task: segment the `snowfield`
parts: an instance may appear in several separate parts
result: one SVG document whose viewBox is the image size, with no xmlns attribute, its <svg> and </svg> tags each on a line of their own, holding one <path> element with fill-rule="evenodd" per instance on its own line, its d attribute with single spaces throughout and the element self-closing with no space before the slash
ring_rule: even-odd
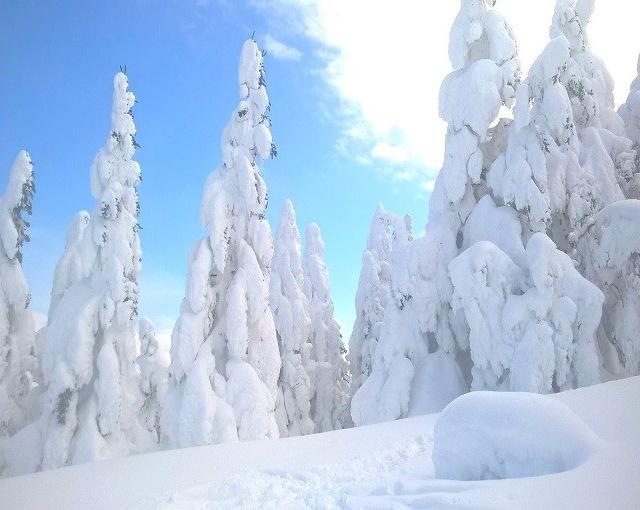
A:
<svg viewBox="0 0 640 510">
<path fill-rule="evenodd" d="M 75 466 L 24 476 L 0 480 L 0 500 L 4 509 L 96 509 L 335 508 L 528 508 L 633 509 L 640 501 L 640 376 L 543 397 L 529 394 L 476 392 L 457 399 L 442 413 L 302 437 L 187 448 Z M 432 456 L 436 423 L 436 450 L 442 446 L 440 438 L 450 439 L 449 431 L 460 431 L 458 450 L 469 450 L 464 462 L 486 463 L 486 451 L 525 452 L 533 461 L 525 469 L 549 473 L 542 476 L 478 481 L 456 481 L 436 478 Z M 485 447 L 472 449 L 473 442 L 481 438 Z M 445 463 L 456 463 L 455 457 L 440 459 Z M 456 449 L 455 443 L 445 441 L 447 449 Z M 559 466 L 565 454 L 571 463 Z M 501 474 L 516 476 L 518 469 Z"/>
</svg>

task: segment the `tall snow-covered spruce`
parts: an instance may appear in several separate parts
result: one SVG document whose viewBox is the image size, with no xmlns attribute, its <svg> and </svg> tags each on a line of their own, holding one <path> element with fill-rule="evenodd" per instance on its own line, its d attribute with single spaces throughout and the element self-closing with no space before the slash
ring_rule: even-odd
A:
<svg viewBox="0 0 640 510">
<path fill-rule="evenodd" d="M 189 256 L 185 298 L 172 335 L 170 378 L 162 428 L 164 438 L 170 446 L 181 447 L 224 442 L 278 437 L 275 409 L 281 363 L 273 318 L 269 304 L 269 271 L 273 250 L 271 230 L 265 216 L 267 204 L 267 190 L 257 165 L 274 154 L 268 111 L 269 107 L 262 53 L 254 40 L 247 40 L 242 47 L 238 75 L 240 100 L 224 130 L 221 142 L 223 162 L 208 178 L 201 207 L 202 219 L 209 235 L 196 243 Z"/>
<path fill-rule="evenodd" d="M 527 79 L 520 84 L 515 41 L 507 24 L 489 7 L 490 1 L 464 0 L 452 29 L 449 51 L 454 70 L 443 82 L 440 98 L 440 114 L 448 123 L 445 160 L 430 201 L 429 220 L 425 236 L 394 255 L 392 267 L 392 293 L 395 305 L 387 307 L 371 375 L 352 399 L 352 415 L 357 425 L 438 410 L 459 393 L 472 389 L 513 390 L 547 393 L 599 382 L 612 350 L 636 369 L 637 351 L 623 327 L 611 332 L 615 319 L 635 309 L 635 284 L 614 272 L 609 261 L 618 260 L 630 275 L 636 246 L 628 243 L 616 250 L 619 229 L 610 225 L 616 219 L 626 223 L 636 216 L 632 206 L 616 206 L 635 185 L 636 154 L 613 107 L 612 82 L 605 68 L 589 49 L 586 27 L 593 10 L 592 1 L 557 0 L 549 44 L 534 63 Z M 516 97 L 513 120 L 494 121 L 500 107 L 510 107 Z M 616 280 L 618 292 L 600 292 Z M 605 299 L 605 320 L 599 324 Z"/>
<path fill-rule="evenodd" d="M 290 200 L 286 200 L 283 207 L 277 232 L 274 241 L 274 254 L 271 266 L 270 304 L 275 323 L 282 361 L 282 368 L 278 384 L 278 394 L 276 416 L 281 436 L 289 436 L 309 434 L 314 431 L 314 424 L 310 417 L 311 385 L 309 374 L 311 351 L 312 347 L 309 341 L 311 329 L 309 306 L 304 290 L 303 272 L 301 263 L 300 236 L 296 222 L 295 210 Z"/>
<path fill-rule="evenodd" d="M 578 270 L 604 293 L 605 305 L 580 312 L 580 303 L 575 323 L 582 324 L 581 332 L 568 339 L 562 353 L 556 353 L 556 364 L 562 355 L 572 366 L 566 380 L 557 364 L 552 387 L 557 390 L 598 381 L 602 370 L 617 374 L 633 374 L 640 370 L 635 352 L 640 350 L 634 333 L 639 301 L 633 258 L 634 247 L 626 243 L 620 244 L 619 232 L 633 216 L 633 201 L 620 205 L 625 197 L 638 197 L 638 167 L 637 144 L 626 136 L 623 119 L 613 110 L 613 83 L 603 63 L 590 51 L 587 28 L 593 9 L 593 1 L 558 0 L 550 31 L 552 39 L 532 67 L 528 77 L 518 89 L 518 101 L 506 151 L 496 161 L 489 172 L 488 182 L 497 200 L 511 205 L 516 209 L 524 231 L 523 242 L 534 232 L 547 232 L 558 248 L 572 257 Z M 627 133 L 633 138 L 633 113 L 634 95 L 632 86 L 628 104 L 621 107 L 620 112 L 627 123 Z M 597 342 L 585 331 L 597 329 Z M 601 307 L 603 321 L 594 323 L 594 317 L 600 318 Z"/>
<path fill-rule="evenodd" d="M 462 392 L 467 385 L 459 365 L 459 352 L 468 348 L 468 331 L 463 318 L 452 307 L 452 287 L 446 267 L 471 240 L 464 233 L 472 211 L 486 190 L 486 170 L 501 150 L 506 122 L 501 120 L 492 127 L 501 108 L 511 106 L 519 76 L 516 41 L 508 24 L 492 7 L 495 2 L 491 0 L 461 0 L 461 7 L 450 32 L 449 55 L 454 70 L 444 80 L 440 90 L 440 117 L 448 123 L 443 165 L 429 203 L 429 218 L 425 235 L 398 252 L 392 268 L 392 302 L 385 310 L 385 319 L 371 374 L 352 398 L 352 416 L 357 425 L 400 418 L 409 415 L 437 411 Z"/>
<path fill-rule="evenodd" d="M 351 394 L 355 393 L 371 373 L 375 351 L 380 339 L 382 325 L 384 321 L 384 311 L 392 296 L 391 268 L 393 249 L 412 240 L 410 217 L 400 218 L 388 212 L 379 203 L 373 216 L 365 250 L 362 257 L 362 264 L 355 301 L 356 307 L 356 317 L 349 343 L 349 359 L 351 374 Z"/>
<path fill-rule="evenodd" d="M 28 400 L 33 384 L 37 368 L 35 353 L 35 342 L 34 323 L 30 305 L 31 294 L 22 269 L 22 249 L 25 242 L 29 241 L 28 230 L 29 224 L 23 216 L 31 213 L 32 197 L 34 193 L 33 167 L 29 153 L 20 150 L 9 173 L 9 181 L 4 193 L 0 198 L 0 409 L 0 438 L 15 433 L 27 420 Z"/>
<path fill-rule="evenodd" d="M 96 203 L 91 219 L 84 212 L 76 217 L 67 239 L 67 249 L 58 267 L 52 312 L 45 332 L 43 366 L 45 389 L 40 423 L 43 442 L 38 468 L 47 469 L 122 455 L 135 451 L 142 431 L 137 420 L 139 403 L 138 376 L 135 364 L 136 348 L 135 323 L 137 318 L 138 280 L 141 258 L 137 218 L 139 206 L 136 188 L 141 178 L 140 166 L 132 159 L 136 148 L 135 127 L 131 111 L 136 99 L 128 89 L 128 77 L 121 72 L 115 75 L 110 132 L 106 143 L 96 156 L 91 169 L 91 191 Z M 80 250 L 75 243 L 83 244 Z"/>
<path fill-rule="evenodd" d="M 351 427 L 351 421 L 348 414 L 349 396 L 349 369 L 345 358 L 346 350 L 343 343 L 339 325 L 334 316 L 334 306 L 331 298 L 328 272 L 324 259 L 324 245 L 318 224 L 312 223 L 307 226 L 305 234 L 305 248 L 303 260 L 304 286 L 306 296 L 310 307 L 313 368 L 313 397 L 311 405 L 311 412 L 317 433 Z"/>
</svg>

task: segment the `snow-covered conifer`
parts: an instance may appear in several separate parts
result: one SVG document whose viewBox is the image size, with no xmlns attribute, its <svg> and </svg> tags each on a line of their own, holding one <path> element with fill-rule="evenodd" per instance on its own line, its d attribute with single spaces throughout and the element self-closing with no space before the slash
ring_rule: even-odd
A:
<svg viewBox="0 0 640 510">
<path fill-rule="evenodd" d="M 161 411 L 166 391 L 168 368 L 167 364 L 160 351 L 153 324 L 146 318 L 141 318 L 139 322 L 140 355 L 135 359 L 140 371 L 140 389 L 143 396 L 143 401 L 139 411 L 140 421 L 149 432 L 154 443 L 159 443 L 161 437 L 160 430 Z"/>
<path fill-rule="evenodd" d="M 405 221 L 387 212 L 379 203 L 373 217 L 367 241 L 367 245 L 362 257 L 362 265 L 355 302 L 356 308 L 356 317 L 349 343 L 349 359 L 351 374 L 351 394 L 355 393 L 370 374 L 374 355 L 379 339 L 384 317 L 384 310 L 391 297 L 391 267 L 393 247 L 399 243 L 406 242 L 412 239 L 410 220 Z"/>
<path fill-rule="evenodd" d="M 431 197 L 426 235 L 394 253 L 392 268 L 392 301 L 385 310 L 385 319 L 371 374 L 352 399 L 352 417 L 357 425 L 439 410 L 466 388 L 457 353 L 468 349 L 468 329 L 461 315 L 451 308 L 452 288 L 447 269 L 448 265 L 465 247 L 465 225 L 478 200 L 487 193 L 486 172 L 504 142 L 505 121 L 492 127 L 501 108 L 511 106 L 519 76 L 516 41 L 508 24 L 492 7 L 495 2 L 488 0 L 461 0 L 461 7 L 450 33 L 449 56 L 454 70 L 444 79 L 440 92 L 440 117 L 448 123 L 444 162 Z"/>
<path fill-rule="evenodd" d="M 640 59 L 639 57 L 637 67 L 639 76 L 635 78 L 630 87 L 629 93 L 625 103 L 619 107 L 618 113 L 624 121 L 626 136 L 633 142 L 633 149 L 636 154 L 635 167 L 625 179 L 628 184 L 625 193 L 626 197 L 636 199 L 640 198 Z"/>
<path fill-rule="evenodd" d="M 603 231 L 618 231 L 617 221 L 625 222 L 626 214 L 619 214 L 617 205 L 625 196 L 637 196 L 637 145 L 623 134 L 622 121 L 613 109 L 613 85 L 604 65 L 590 52 L 586 29 L 593 6 L 589 1 L 558 0 L 550 33 L 553 38 L 532 67 L 528 78 L 519 86 L 514 121 L 510 129 L 508 147 L 491 168 L 487 179 L 498 202 L 513 205 L 518 211 L 526 240 L 532 232 L 547 232 L 560 249 L 574 258 L 581 273 L 602 290 L 606 298 L 602 312 L 602 322 L 598 330 L 600 361 L 609 372 L 630 374 L 638 368 L 629 368 L 626 362 L 634 349 L 631 330 L 625 327 L 632 325 L 638 312 L 635 304 L 638 300 L 631 254 L 618 259 L 624 272 L 613 272 L 601 256 L 614 250 L 611 239 L 603 245 Z M 621 107 L 620 112 L 628 123 L 633 124 L 633 86 L 628 105 Z M 591 357 L 592 346 L 582 343 L 589 353 L 583 355 Z M 612 213 L 604 213 L 610 206 Z"/>
<path fill-rule="evenodd" d="M 43 413 L 40 423 L 43 440 L 40 468 L 47 469 L 126 454 L 135 450 L 142 431 L 137 419 L 140 400 L 137 369 L 135 365 L 136 349 L 135 324 L 137 317 L 138 283 L 141 255 L 138 233 L 138 196 L 136 188 L 141 176 L 139 164 L 132 159 L 137 145 L 135 139 L 136 130 L 131 111 L 136 99 L 129 90 L 127 76 L 121 72 L 115 75 L 111 127 L 107 142 L 95 157 L 91 170 L 91 191 L 97 202 L 88 225 L 84 213 L 76 217 L 70 231 L 69 257 L 59 264 L 54 295 L 58 301 L 53 310 L 46 331 L 43 372 L 46 389 L 43 398 Z M 81 249 L 73 248 L 76 242 L 83 244 Z"/>
<path fill-rule="evenodd" d="M 84 257 L 83 247 L 85 242 L 85 233 L 89 224 L 90 216 L 88 212 L 81 211 L 76 214 L 67 230 L 65 249 L 63 254 L 56 266 L 54 273 L 53 283 L 49 308 L 49 320 L 54 316 L 56 307 L 66 291 L 74 284 L 86 276 L 88 269 L 85 264 L 87 257 Z"/>
<path fill-rule="evenodd" d="M 273 252 L 271 230 L 265 218 L 267 203 L 266 185 L 259 172 L 258 163 L 270 157 L 274 152 L 267 113 L 269 108 L 262 53 L 254 40 L 247 40 L 242 47 L 238 75 L 240 100 L 224 130 L 221 141 L 223 164 L 207 178 L 201 209 L 202 219 L 209 235 L 196 243 L 189 256 L 185 298 L 172 335 L 170 376 L 161 432 L 171 446 L 178 447 L 242 440 L 279 437 L 274 412 L 281 364 L 273 318 L 269 305 L 269 267 Z"/>
<path fill-rule="evenodd" d="M 640 248 L 638 233 L 638 222 L 640 218 L 640 200 L 630 199 L 610 204 L 596 214 L 593 225 L 581 240 L 582 248 L 586 254 L 586 273 L 590 280 L 597 284 L 604 293 L 606 299 L 604 303 L 602 321 L 598 330 L 599 344 L 603 368 L 613 377 L 626 377 L 640 374 L 640 339 L 637 333 L 640 326 Z"/>
<path fill-rule="evenodd" d="M 348 415 L 349 393 L 349 369 L 345 358 L 346 350 L 343 343 L 339 325 L 334 316 L 334 306 L 331 298 L 328 272 L 324 259 L 324 245 L 318 224 L 312 223 L 307 226 L 305 234 L 305 247 L 303 260 L 304 288 L 310 306 L 312 357 L 314 361 L 313 376 L 313 385 L 312 416 L 317 432 L 321 432 L 345 428 L 352 424 Z"/>
<path fill-rule="evenodd" d="M 23 216 L 31 213 L 31 207 L 34 190 L 33 169 L 30 155 L 25 151 L 20 151 L 15 160 L 9 174 L 9 181 L 4 193 L 0 198 L 0 396 L 0 437 L 13 434 L 23 425 L 28 417 L 28 400 L 37 368 L 35 353 L 35 340 L 34 323 L 30 305 L 31 294 L 22 269 L 22 250 L 24 243 L 29 241 L 28 230 L 29 224 Z"/>
<path fill-rule="evenodd" d="M 312 347 L 309 342 L 311 323 L 309 313 L 309 305 L 304 291 L 303 272 L 301 263 L 300 238 L 294 209 L 290 200 L 286 200 L 283 207 L 277 232 L 274 241 L 274 253 L 271 265 L 270 304 L 275 323 L 282 361 L 282 367 L 279 378 L 276 416 L 281 437 L 313 433 L 314 424 L 310 417 L 311 383 L 308 372 Z"/>
</svg>

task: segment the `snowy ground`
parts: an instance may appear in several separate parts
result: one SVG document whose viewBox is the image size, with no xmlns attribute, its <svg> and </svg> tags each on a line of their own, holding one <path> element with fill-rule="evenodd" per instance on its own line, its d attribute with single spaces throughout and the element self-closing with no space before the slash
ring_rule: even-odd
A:
<svg viewBox="0 0 640 510">
<path fill-rule="evenodd" d="M 306 437 L 169 451 L 73 467 L 0 481 L 0 500 L 2 508 L 141 509 L 282 508 L 594 508 L 638 509 L 640 497 L 640 377 L 568 392 L 551 397 L 567 405 L 597 434 L 597 446 L 574 468 L 564 472 L 529 478 L 466 482 L 435 479 L 432 460 L 434 415 Z M 495 421 L 510 422 L 506 414 Z"/>
</svg>

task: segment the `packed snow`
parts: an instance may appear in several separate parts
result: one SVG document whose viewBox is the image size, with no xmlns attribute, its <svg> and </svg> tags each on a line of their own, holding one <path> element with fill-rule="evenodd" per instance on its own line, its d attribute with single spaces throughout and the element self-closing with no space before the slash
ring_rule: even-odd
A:
<svg viewBox="0 0 640 510">
<path fill-rule="evenodd" d="M 494 508 L 635 509 L 640 496 L 640 428 L 640 406 L 629 404 L 640 399 L 640 378 L 636 377 L 548 396 L 514 393 L 501 394 L 478 392 L 459 398 L 444 413 L 410 418 L 382 424 L 301 437 L 174 450 L 54 470 L 33 475 L 0 480 L 0 493 L 7 508 L 48 509 L 54 500 L 59 508 L 77 509 L 94 508 L 178 509 L 347 508 Z M 437 456 L 443 447 L 458 453 L 458 457 L 444 462 L 468 464 L 476 471 L 493 462 L 495 453 L 509 455 L 509 472 L 495 472 L 510 479 L 475 481 L 460 481 L 436 477 L 441 460 Z M 465 436 L 456 436 L 457 446 L 450 433 L 463 430 L 473 432 L 465 443 Z M 535 469 L 520 462 L 529 456 L 536 456 Z M 464 457 L 465 446 L 483 446 Z"/>
</svg>

